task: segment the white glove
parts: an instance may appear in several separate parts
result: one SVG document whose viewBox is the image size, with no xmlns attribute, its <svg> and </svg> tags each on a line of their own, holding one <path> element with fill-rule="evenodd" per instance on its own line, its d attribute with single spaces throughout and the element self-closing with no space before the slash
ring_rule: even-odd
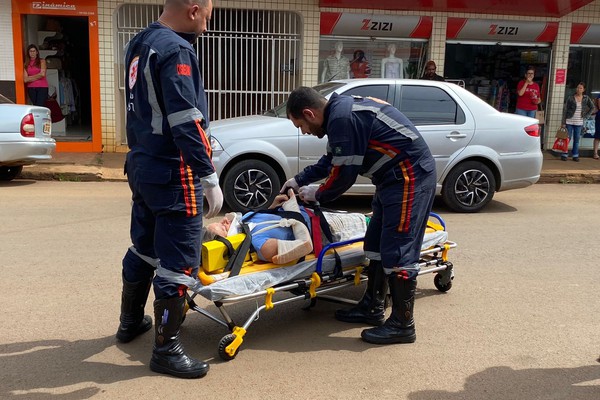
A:
<svg viewBox="0 0 600 400">
<path fill-rule="evenodd" d="M 296 178 L 292 178 L 288 180 L 284 183 L 284 184 L 280 190 L 280 193 L 286 193 L 288 188 L 290 188 L 297 192 L 299 190 L 299 186 L 295 179 Z"/>
<path fill-rule="evenodd" d="M 220 211 L 223 204 L 223 194 L 219 186 L 216 172 L 206 177 L 201 178 L 201 183 L 203 188 L 204 194 L 209 206 L 209 209 L 205 216 L 207 218 L 211 218 L 217 215 Z"/>
<path fill-rule="evenodd" d="M 302 186 L 298 191 L 300 199 L 305 202 L 316 202 L 316 193 L 319 188 L 318 186 Z"/>
</svg>

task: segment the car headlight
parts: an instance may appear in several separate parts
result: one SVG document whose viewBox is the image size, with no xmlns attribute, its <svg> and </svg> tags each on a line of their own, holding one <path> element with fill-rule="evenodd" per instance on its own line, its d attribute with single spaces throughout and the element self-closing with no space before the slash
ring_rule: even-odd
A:
<svg viewBox="0 0 600 400">
<path fill-rule="evenodd" d="M 217 139 L 213 136 L 210 137 L 210 142 L 212 150 L 215 151 L 223 151 L 223 147 L 222 146 Z"/>
</svg>

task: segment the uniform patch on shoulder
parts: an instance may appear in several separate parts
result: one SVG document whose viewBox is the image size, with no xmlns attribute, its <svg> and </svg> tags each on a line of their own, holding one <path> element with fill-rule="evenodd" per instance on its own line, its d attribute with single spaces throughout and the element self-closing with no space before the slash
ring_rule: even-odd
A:
<svg viewBox="0 0 600 400">
<path fill-rule="evenodd" d="M 343 152 L 342 147 L 335 147 L 332 149 L 332 153 L 337 156 L 342 155 Z"/>
<path fill-rule="evenodd" d="M 136 56 L 131 62 L 129 67 L 128 80 L 129 89 L 132 90 L 137 80 L 138 65 L 139 61 L 139 56 Z"/>
<path fill-rule="evenodd" d="M 191 67 L 190 65 L 182 64 L 177 64 L 177 73 L 178 75 L 191 76 Z"/>
</svg>

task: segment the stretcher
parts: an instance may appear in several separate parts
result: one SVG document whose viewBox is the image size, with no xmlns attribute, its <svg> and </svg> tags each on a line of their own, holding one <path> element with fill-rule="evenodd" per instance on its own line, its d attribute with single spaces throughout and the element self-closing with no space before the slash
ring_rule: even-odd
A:
<svg viewBox="0 0 600 400">
<path fill-rule="evenodd" d="M 328 244 L 317 254 L 309 254 L 301 261 L 293 264 L 279 265 L 257 261 L 249 251 L 238 275 L 230 277 L 220 268 L 225 262 L 222 244 L 208 242 L 203 245 L 203 266 L 200 270 L 197 285 L 189 288 L 187 299 L 188 308 L 227 328 L 229 332 L 218 343 L 218 352 L 220 357 L 227 361 L 235 358 L 251 324 L 258 319 L 261 312 L 275 310 L 278 305 L 296 301 L 309 301 L 307 308 L 314 307 L 317 299 L 355 305 L 357 301 L 330 295 L 330 293 L 347 287 L 360 285 L 367 281 L 368 261 L 363 251 L 363 237 L 350 240 Z M 420 270 L 419 275 L 435 273 L 434 284 L 439 291 L 444 292 L 450 290 L 454 276 L 453 265 L 448 258 L 449 250 L 458 246 L 453 242 L 449 241 L 445 223 L 439 214 L 431 213 L 424 239 L 419 262 Z M 248 300 L 262 300 L 262 304 L 257 302 L 257 307 L 241 325 L 234 322 L 226 307 Z M 200 306 L 193 300 L 199 295 L 211 301 L 219 310 L 220 316 Z M 239 246 L 242 238 L 238 237 L 232 239 L 233 246 Z"/>
</svg>

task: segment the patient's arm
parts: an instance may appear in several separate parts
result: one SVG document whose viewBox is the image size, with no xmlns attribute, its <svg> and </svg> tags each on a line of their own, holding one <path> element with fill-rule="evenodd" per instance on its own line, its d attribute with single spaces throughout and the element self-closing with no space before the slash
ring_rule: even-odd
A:
<svg viewBox="0 0 600 400">
<path fill-rule="evenodd" d="M 277 245 L 278 240 L 273 238 L 270 238 L 263 244 L 260 250 L 261 253 L 264 258 L 272 262 L 273 257 L 277 255 L 278 253 L 278 243 Z"/>
</svg>

